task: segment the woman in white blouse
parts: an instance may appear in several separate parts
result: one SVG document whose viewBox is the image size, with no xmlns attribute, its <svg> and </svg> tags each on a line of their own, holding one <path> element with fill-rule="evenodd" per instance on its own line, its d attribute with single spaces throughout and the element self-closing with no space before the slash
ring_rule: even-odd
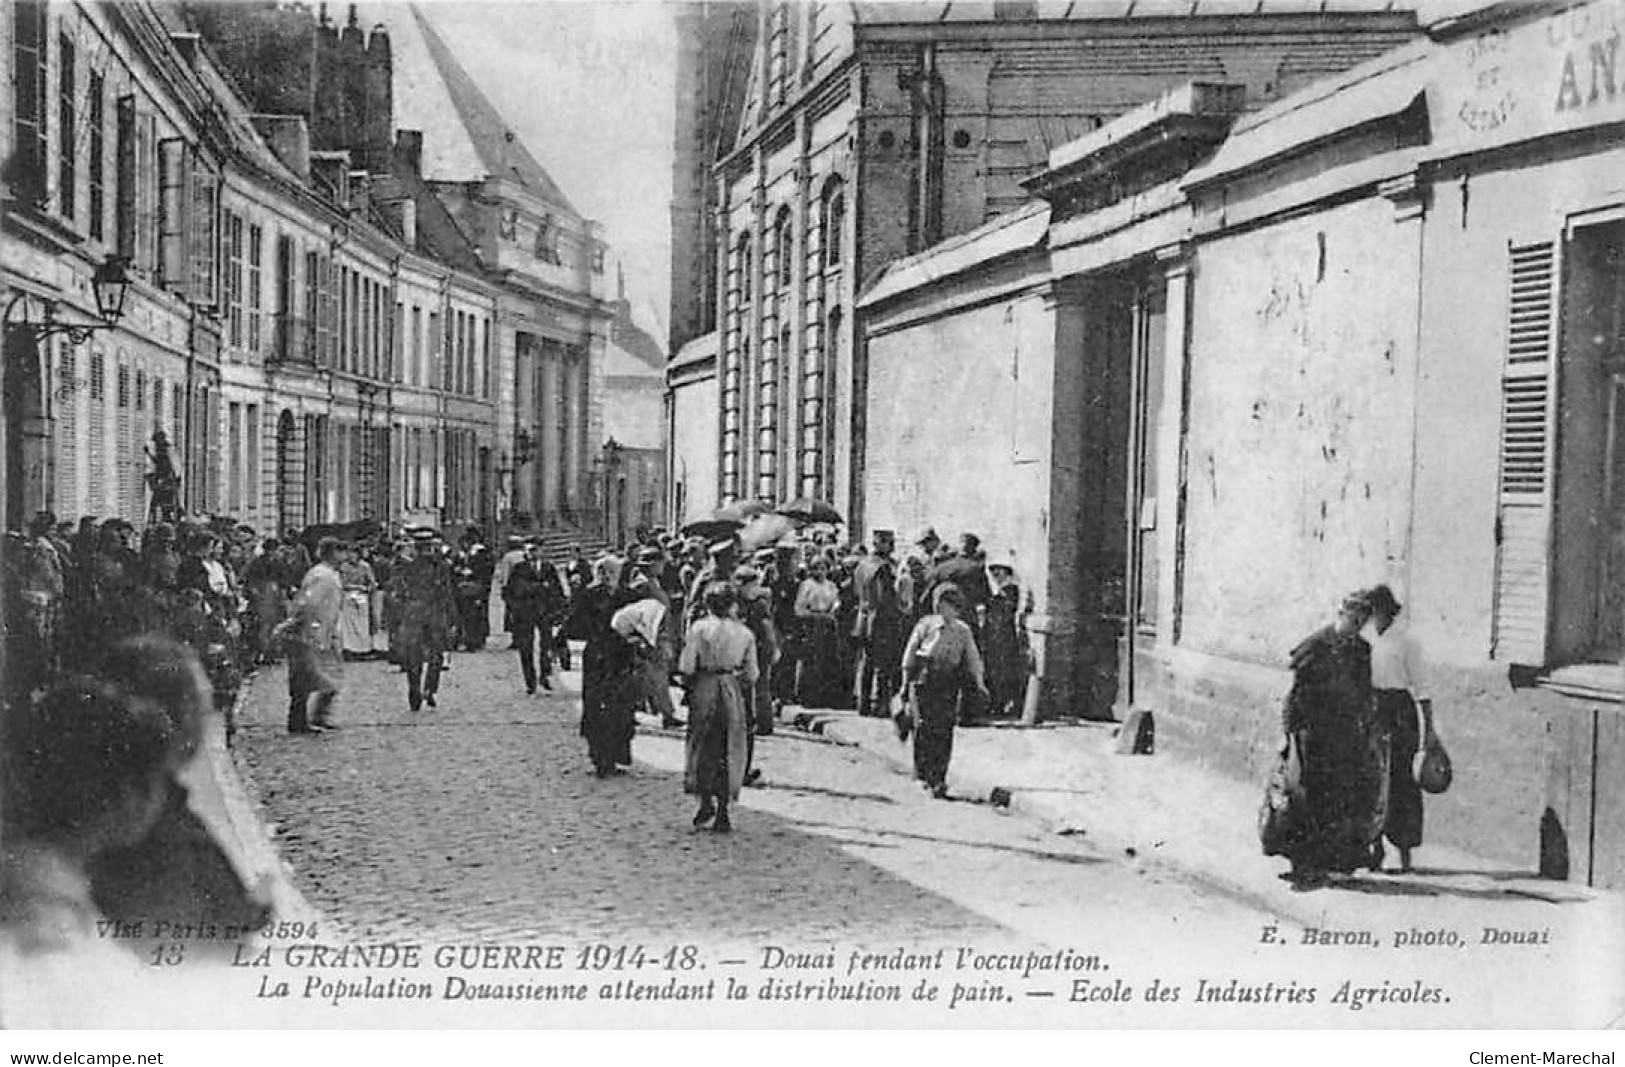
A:
<svg viewBox="0 0 1625 1067">
<path fill-rule="evenodd" d="M 1419 648 L 1405 626 L 1395 623 L 1402 607 L 1388 585 L 1379 585 L 1363 593 L 1372 613 L 1363 635 L 1371 647 L 1371 674 L 1379 726 L 1389 733 L 1390 749 L 1387 808 L 1382 835 L 1399 850 L 1401 871 L 1412 870 L 1411 853 L 1423 841 L 1423 794 L 1413 774 L 1413 759 L 1421 741 L 1423 716 L 1431 714 L 1431 702 L 1420 696 L 1421 671 Z M 1380 836 L 1373 849 L 1371 869 L 1380 870 L 1386 855 Z"/>
<path fill-rule="evenodd" d="M 837 615 L 840 599 L 839 589 L 829 577 L 828 564 L 816 556 L 809 565 L 808 577 L 800 584 L 795 601 L 794 612 L 800 632 L 801 655 L 797 670 L 797 701 L 802 707 L 825 708 L 837 706 L 844 697 L 840 674 L 840 636 Z"/>
</svg>

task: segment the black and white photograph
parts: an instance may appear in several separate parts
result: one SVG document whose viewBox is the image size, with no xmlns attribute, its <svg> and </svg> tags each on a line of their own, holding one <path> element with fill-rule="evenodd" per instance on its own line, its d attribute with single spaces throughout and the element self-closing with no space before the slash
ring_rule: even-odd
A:
<svg viewBox="0 0 1625 1067">
<path fill-rule="evenodd" d="M 89 1031 L 936 1030 L 1475 1031 L 1444 1063 L 1614 1063 L 1625 1002 L 1625 0 L 9 0 L 0 7 L 0 427 L 0 1023 L 16 1051 L 62 1050 Z"/>
</svg>

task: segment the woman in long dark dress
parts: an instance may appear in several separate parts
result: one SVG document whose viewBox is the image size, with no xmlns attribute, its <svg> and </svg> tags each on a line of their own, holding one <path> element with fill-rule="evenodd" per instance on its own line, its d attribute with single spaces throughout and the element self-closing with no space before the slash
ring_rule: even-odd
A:
<svg viewBox="0 0 1625 1067">
<path fill-rule="evenodd" d="M 1289 739 L 1295 739 L 1300 753 L 1305 812 L 1302 828 L 1284 850 L 1292 865 L 1291 877 L 1300 884 L 1320 882 L 1330 872 L 1347 873 L 1369 864 L 1386 813 L 1388 737 L 1379 724 L 1371 682 L 1370 646 L 1358 634 L 1370 614 L 1369 604 L 1361 595 L 1346 598 L 1335 622 L 1310 635 L 1293 650 L 1290 660 L 1295 679 L 1284 708 L 1284 729 Z"/>
<path fill-rule="evenodd" d="M 593 564 L 594 581 L 575 596 L 565 628 L 568 636 L 585 642 L 581 663 L 583 712 L 579 731 L 587 741 L 590 760 L 598 777 L 607 777 L 632 764 L 631 743 L 635 728 L 633 673 L 635 662 L 633 647 L 612 628 L 614 612 L 634 599 L 621 585 L 622 560 L 608 556 Z"/>
<path fill-rule="evenodd" d="M 963 596 L 956 585 L 945 583 L 933 591 L 935 613 L 921 618 L 909 636 L 903 655 L 902 669 L 906 684 L 911 685 L 918 717 L 914 727 L 914 764 L 917 779 L 939 800 L 947 796 L 946 778 L 961 698 L 966 692 L 987 696 L 982 663 L 970 627 L 960 618 L 964 610 Z"/>
<path fill-rule="evenodd" d="M 1006 563 L 993 563 L 988 569 L 993 578 L 995 589 L 988 604 L 983 629 L 983 654 L 989 695 L 988 714 L 994 718 L 1021 713 L 1026 681 L 1028 654 L 1024 629 L 1025 608 L 1020 587 L 1015 581 L 1013 569 Z"/>
<path fill-rule="evenodd" d="M 796 681 L 797 703 L 806 708 L 831 708 L 839 706 L 844 693 L 840 678 L 841 634 L 838 618 L 840 603 L 839 589 L 829 576 L 829 566 L 823 558 L 814 558 L 808 569 L 808 576 L 801 584 L 796 595 L 794 611 L 800 636 L 800 659 Z"/>
<path fill-rule="evenodd" d="M 739 620 L 736 594 L 728 584 L 719 582 L 707 587 L 703 598 L 707 614 L 696 620 L 686 635 L 678 667 L 687 690 L 688 715 L 684 781 L 684 792 L 700 797 L 700 806 L 692 822 L 698 828 L 712 821 L 715 832 L 728 832 L 731 828 L 729 805 L 738 798 L 747 768 L 751 729 L 745 694 L 760 678 L 754 634 Z"/>
</svg>

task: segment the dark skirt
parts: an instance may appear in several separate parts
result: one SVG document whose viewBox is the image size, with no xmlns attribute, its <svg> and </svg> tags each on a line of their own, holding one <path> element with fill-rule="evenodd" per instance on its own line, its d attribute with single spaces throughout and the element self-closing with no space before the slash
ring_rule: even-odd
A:
<svg viewBox="0 0 1625 1067">
<path fill-rule="evenodd" d="M 1018 712 L 1025 687 L 1027 666 L 1013 614 L 997 601 L 989 611 L 987 624 L 984 629 L 982 650 L 989 696 L 989 712 L 995 716 L 1013 708 Z"/>
<path fill-rule="evenodd" d="M 801 628 L 800 659 L 797 674 L 796 703 L 809 708 L 834 708 L 842 706 L 846 688 L 842 681 L 842 645 L 837 619 L 832 615 L 815 615 L 798 620 Z"/>
<path fill-rule="evenodd" d="M 1387 734 L 1373 722 L 1344 720 L 1298 731 L 1307 817 L 1303 831 L 1287 853 L 1296 869 L 1348 872 L 1368 865 L 1383 830 L 1387 807 L 1389 746 Z"/>
<path fill-rule="evenodd" d="M 701 672 L 696 676 L 689 698 L 685 752 L 684 789 L 686 793 L 715 798 L 737 799 L 749 761 L 750 728 L 744 695 L 736 675 Z"/>
<path fill-rule="evenodd" d="M 590 761 L 599 772 L 607 772 L 618 766 L 632 765 L 631 744 L 635 729 L 635 703 L 637 698 L 633 678 L 628 670 L 619 668 L 608 670 L 584 666 L 582 677 L 583 711 L 579 732 L 587 741 Z"/>
<path fill-rule="evenodd" d="M 1423 794 L 1412 773 L 1413 759 L 1419 744 L 1418 710 L 1410 694 L 1404 690 L 1380 690 L 1376 692 L 1378 720 L 1389 731 L 1390 743 L 1387 810 L 1383 831 L 1388 840 L 1398 848 L 1409 849 L 1419 846 L 1423 838 Z"/>
<path fill-rule="evenodd" d="M 952 679 L 933 681 L 928 671 L 915 686 L 916 717 L 913 754 L 916 779 L 935 789 L 944 787 L 952 754 L 954 731 L 958 715 L 959 685 Z"/>
</svg>

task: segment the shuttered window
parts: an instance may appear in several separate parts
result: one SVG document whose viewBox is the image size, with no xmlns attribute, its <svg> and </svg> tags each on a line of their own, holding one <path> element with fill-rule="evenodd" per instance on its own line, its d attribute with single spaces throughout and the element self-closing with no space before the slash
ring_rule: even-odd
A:
<svg viewBox="0 0 1625 1067">
<path fill-rule="evenodd" d="M 44 0 L 16 0 L 13 9 L 14 110 L 13 114 L 15 148 L 10 177 L 18 198 L 37 206 L 42 205 L 46 197 L 48 107 L 47 101 L 48 48 L 47 37 L 48 15 Z"/>
<path fill-rule="evenodd" d="M 187 145 L 179 139 L 165 139 L 158 144 L 160 188 L 158 206 L 158 259 L 159 279 L 162 285 L 179 295 L 185 296 L 188 279 L 187 236 L 186 224 L 190 182 L 190 163 Z"/>
<path fill-rule="evenodd" d="M 188 235 L 188 253 L 190 258 L 192 282 L 192 300 L 205 307 L 218 306 L 219 242 L 218 238 L 219 192 L 218 176 L 197 162 L 194 154 L 194 164 L 192 168 L 190 231 Z"/>
<path fill-rule="evenodd" d="M 158 147 L 156 120 L 151 114 L 138 114 L 135 122 L 136 140 L 136 168 L 137 174 L 135 200 L 135 246 L 136 264 L 150 272 L 157 270 L 159 257 L 162 176 Z"/>
<path fill-rule="evenodd" d="M 103 352 L 97 350 L 91 354 L 89 371 L 88 438 L 88 479 L 86 513 L 106 517 L 106 491 L 108 460 L 106 445 L 106 360 Z"/>
<path fill-rule="evenodd" d="M 105 187 L 106 167 L 105 144 L 106 121 L 105 110 L 105 88 L 103 75 L 92 72 L 88 79 L 88 213 L 88 228 L 91 237 L 101 241 L 105 235 Z"/>
<path fill-rule="evenodd" d="M 246 343 L 250 356 L 257 361 L 261 344 L 261 320 L 263 280 L 262 276 L 263 244 L 263 229 L 257 225 L 250 225 L 248 231 L 245 320 L 246 324 Z"/>
<path fill-rule="evenodd" d="M 78 141 L 77 114 L 76 47 L 71 37 L 64 33 L 59 41 L 58 162 L 58 203 L 60 215 L 71 224 L 76 220 L 77 164 Z"/>
<path fill-rule="evenodd" d="M 134 95 L 126 95 L 118 98 L 115 109 L 115 240 L 118 253 L 133 260 L 137 254 L 136 235 L 137 193 L 137 119 Z"/>
<path fill-rule="evenodd" d="M 242 216 L 227 212 L 225 227 L 225 240 L 227 264 L 225 275 L 225 301 L 227 308 L 227 341 L 233 348 L 240 347 L 244 341 L 243 324 L 244 244 L 244 229 Z"/>
<path fill-rule="evenodd" d="M 246 508 L 250 513 L 258 511 L 263 459 L 260 444 L 263 429 L 261 424 L 260 407 L 250 403 L 245 409 L 245 486 L 244 490 Z"/>
<path fill-rule="evenodd" d="M 1552 408 L 1556 296 L 1556 255 L 1552 241 L 1509 248 L 1509 316 L 1502 384 L 1499 461 L 1499 506 L 1496 532 L 1498 548 L 1491 657 L 1508 662 L 1542 666 L 1545 662 L 1549 614 L 1550 566 Z"/>
<path fill-rule="evenodd" d="M 58 421 L 56 439 L 58 458 L 54 473 L 56 481 L 56 509 L 65 516 L 82 512 L 79 501 L 78 452 L 80 437 L 80 424 L 79 415 L 81 390 L 77 375 L 77 353 L 73 345 L 63 345 L 60 349 L 56 417 Z"/>
</svg>

